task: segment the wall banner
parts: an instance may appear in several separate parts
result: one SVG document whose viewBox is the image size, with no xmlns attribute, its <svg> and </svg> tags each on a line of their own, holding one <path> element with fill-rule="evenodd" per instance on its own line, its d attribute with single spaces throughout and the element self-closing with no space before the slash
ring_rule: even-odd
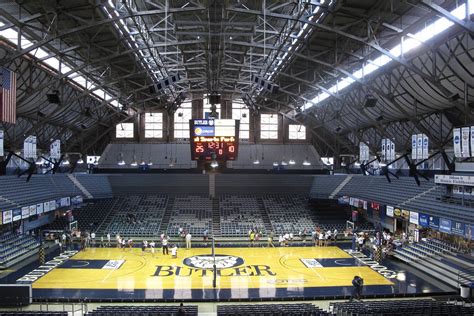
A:
<svg viewBox="0 0 474 316">
<path fill-rule="evenodd" d="M 410 211 L 410 220 L 409 218 L 410 223 L 417 225 L 419 225 L 419 214 L 418 212 Z"/>
<path fill-rule="evenodd" d="M 451 233 L 451 224 L 452 224 L 451 220 L 446 219 L 442 218 L 441 218 L 439 222 L 439 229 L 441 232 L 450 233 Z"/>
</svg>

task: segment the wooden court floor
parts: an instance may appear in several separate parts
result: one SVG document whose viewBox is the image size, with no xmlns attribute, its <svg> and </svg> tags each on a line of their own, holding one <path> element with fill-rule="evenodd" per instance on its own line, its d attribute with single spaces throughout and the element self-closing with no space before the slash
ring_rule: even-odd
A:
<svg viewBox="0 0 474 316">
<path fill-rule="evenodd" d="M 92 248 L 80 252 L 33 283 L 33 289 L 104 289 L 122 291 L 147 290 L 162 290 L 187 291 L 212 288 L 213 278 L 212 268 L 213 262 L 210 248 L 179 249 L 177 258 L 162 254 L 159 248 L 153 255 L 148 248 L 145 252 L 138 248 L 127 249 L 105 248 Z M 304 288 L 327 287 L 350 287 L 352 279 L 356 274 L 363 278 L 366 286 L 375 285 L 392 285 L 392 282 L 368 267 L 358 265 L 355 259 L 337 247 L 289 247 L 285 248 L 216 248 L 216 265 L 218 269 L 217 282 L 217 289 L 228 289 L 232 291 L 251 289 L 272 289 L 284 288 L 301 292 Z"/>
</svg>

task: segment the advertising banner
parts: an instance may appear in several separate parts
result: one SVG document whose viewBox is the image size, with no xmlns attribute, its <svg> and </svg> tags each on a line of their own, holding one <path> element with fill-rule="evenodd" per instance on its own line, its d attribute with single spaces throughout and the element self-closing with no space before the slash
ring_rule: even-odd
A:
<svg viewBox="0 0 474 316">
<path fill-rule="evenodd" d="M 3 224 L 7 224 L 12 222 L 12 210 L 8 210 L 3 212 Z"/>
<path fill-rule="evenodd" d="M 452 233 L 457 235 L 464 236 L 465 234 L 465 230 L 466 224 L 456 221 L 452 221 L 451 231 Z"/>
<path fill-rule="evenodd" d="M 50 201 L 49 203 L 49 207 L 50 211 L 56 210 L 56 201 L 52 200 L 54 201 Z"/>
<path fill-rule="evenodd" d="M 410 220 L 409 218 L 410 223 L 417 225 L 419 225 L 419 214 L 418 212 L 410 211 Z"/>
<path fill-rule="evenodd" d="M 26 207 L 22 207 L 21 210 L 22 215 L 22 219 L 28 218 L 30 216 L 29 212 L 29 208 L 27 205 Z"/>
<path fill-rule="evenodd" d="M 36 215 L 36 205 L 32 205 L 29 207 L 30 215 L 31 216 Z"/>
<path fill-rule="evenodd" d="M 419 213 L 419 225 L 423 227 L 429 227 L 429 216 L 427 214 Z"/>
<path fill-rule="evenodd" d="M 441 218 L 439 222 L 439 230 L 442 232 L 447 233 L 451 233 L 451 220 L 446 219 L 442 218 Z"/>
<path fill-rule="evenodd" d="M 12 219 L 13 221 L 17 221 L 21 220 L 22 216 L 22 212 L 20 208 L 16 209 L 15 208 L 12 212 Z"/>
<path fill-rule="evenodd" d="M 433 216 L 429 216 L 429 226 L 430 228 L 438 230 L 439 228 L 439 218 Z"/>
<path fill-rule="evenodd" d="M 43 209 L 44 213 L 48 212 L 50 211 L 49 202 L 48 200 L 48 202 L 44 202 L 43 205 Z"/>
<path fill-rule="evenodd" d="M 44 210 L 43 207 L 43 203 L 38 203 L 36 206 L 36 213 L 38 214 L 42 214 Z"/>
<path fill-rule="evenodd" d="M 394 207 L 392 206 L 388 206 L 387 204 L 386 209 L 386 215 L 389 217 L 394 217 Z"/>
<path fill-rule="evenodd" d="M 474 176 L 462 175 L 435 175 L 435 183 L 440 184 L 456 185 L 463 186 L 474 186 Z"/>
</svg>

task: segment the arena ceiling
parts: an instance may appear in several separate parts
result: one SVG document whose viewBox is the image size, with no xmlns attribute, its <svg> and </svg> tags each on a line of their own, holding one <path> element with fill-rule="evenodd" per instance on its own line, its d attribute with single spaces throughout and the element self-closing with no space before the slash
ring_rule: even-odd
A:
<svg viewBox="0 0 474 316">
<path fill-rule="evenodd" d="M 37 134 L 40 147 L 47 148 L 52 138 L 61 138 L 66 145 L 66 150 L 100 154 L 108 141 L 116 123 L 133 119 L 136 113 L 145 109 L 170 108 L 182 92 L 189 98 L 212 92 L 220 93 L 224 98 L 237 100 L 248 94 L 248 105 L 254 110 L 279 112 L 291 120 L 302 122 L 312 130 L 315 148 L 324 156 L 340 153 L 357 153 L 359 141 L 366 141 L 375 154 L 382 138 L 392 138 L 401 152 L 409 148 L 411 133 L 426 133 L 436 149 L 448 145 L 452 127 L 474 122 L 473 59 L 473 1 L 411 0 L 323 0 L 319 1 L 237 0 L 120 0 L 3 0 L 0 6 L 0 64 L 18 72 L 18 119 L 16 125 L 3 124 L 9 148 L 20 149 L 25 135 Z M 273 94 L 252 81 L 252 74 L 280 87 Z M 158 89 L 159 80 L 180 74 L 181 80 L 165 89 Z M 45 95 L 58 91 L 61 104 L 51 104 Z"/>
</svg>

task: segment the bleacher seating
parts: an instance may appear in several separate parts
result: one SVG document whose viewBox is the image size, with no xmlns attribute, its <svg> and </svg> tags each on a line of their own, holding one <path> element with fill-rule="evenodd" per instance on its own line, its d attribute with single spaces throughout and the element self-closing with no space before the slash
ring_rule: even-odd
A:
<svg viewBox="0 0 474 316">
<path fill-rule="evenodd" d="M 262 198 L 265 208 L 273 227 L 275 234 L 281 234 L 290 233 L 297 234 L 305 230 L 309 233 L 315 229 L 315 224 L 311 218 L 310 211 L 307 205 L 308 198 L 300 195 L 264 195 Z"/>
<path fill-rule="evenodd" d="M 68 316 L 68 312 L 62 311 L 0 311 L 0 316 L 8 315 L 23 316 Z"/>
<path fill-rule="evenodd" d="M 113 195 L 111 186 L 107 176 L 103 175 L 80 174 L 76 174 L 75 177 L 90 194 L 95 198 L 111 198 Z"/>
<path fill-rule="evenodd" d="M 93 203 L 89 203 L 85 205 L 78 209 L 74 210 L 74 220 L 78 220 L 78 226 L 80 230 L 85 231 L 83 230 L 96 231 L 99 227 L 99 226 L 105 219 L 108 214 L 112 211 L 116 201 L 115 199 L 104 199 Z"/>
<path fill-rule="evenodd" d="M 92 311 L 85 314 L 91 316 L 144 316 L 165 315 L 163 316 L 172 315 L 178 315 L 179 305 L 161 306 L 154 305 L 152 306 L 101 306 Z M 191 316 L 198 315 L 198 306 L 194 305 L 187 305 L 183 307 L 185 311 L 185 315 Z"/>
<path fill-rule="evenodd" d="M 0 266 L 8 267 L 9 262 L 39 247 L 39 242 L 34 238 L 28 235 L 19 234 L 15 234 L 11 232 L 5 232 L 0 235 Z"/>
<path fill-rule="evenodd" d="M 332 192 L 343 182 L 347 175 L 319 175 L 314 177 L 310 193 L 310 199 L 316 199 L 320 198 L 323 199 L 327 199 Z"/>
<path fill-rule="evenodd" d="M 243 315 L 331 315 L 331 314 L 319 308 L 312 304 L 306 303 L 299 304 L 250 304 L 228 305 L 217 305 L 217 316 Z"/>
<path fill-rule="evenodd" d="M 167 203 L 167 196 L 158 194 L 154 195 L 131 195 L 118 197 L 113 200 L 112 210 L 107 217 L 103 224 L 98 230 L 103 235 L 108 233 L 115 234 L 119 234 L 126 237 L 155 237 L 160 235 L 159 229 Z M 133 218 L 129 216 L 133 214 Z"/>
<path fill-rule="evenodd" d="M 374 301 L 352 302 L 330 303 L 330 309 L 337 315 L 474 315 L 474 307 L 454 304 L 426 299 L 416 299 L 414 300 Z"/>
<path fill-rule="evenodd" d="M 220 225 L 221 235 L 226 236 L 246 236 L 249 230 L 256 228 L 264 233 L 267 232 L 261 211 L 265 211 L 259 204 L 257 197 L 253 195 L 224 195 L 219 197 Z"/>
<path fill-rule="evenodd" d="M 443 198 L 446 194 L 446 187 L 434 184 L 433 180 L 428 181 L 421 179 L 420 186 L 416 185 L 415 180 L 411 177 L 392 178 L 392 182 L 388 182 L 384 176 L 373 176 L 353 175 L 349 182 L 341 188 L 335 197 L 348 196 L 378 202 L 382 204 L 390 205 L 437 216 L 447 217 L 463 222 L 470 221 L 474 221 L 474 214 L 470 205 L 461 205 L 458 203 L 448 203 Z M 318 175 L 314 177 L 313 184 L 311 189 L 310 198 L 317 199 L 328 198 L 329 194 L 345 179 L 345 176 L 334 176 Z"/>
<path fill-rule="evenodd" d="M 428 270 L 436 272 L 433 276 L 444 282 L 458 288 L 460 283 L 471 285 L 474 281 L 474 256 L 457 254 L 455 246 L 443 241 L 436 239 L 427 239 L 422 242 L 402 246 L 397 248 L 394 252 L 394 256 L 410 265 L 422 270 Z"/>
<path fill-rule="evenodd" d="M 174 203 L 169 223 L 167 230 L 167 234 L 170 236 L 175 237 L 179 235 L 179 228 L 182 228 L 194 236 L 202 236 L 204 231 L 208 230 L 210 234 L 212 227 L 212 199 L 207 196 L 201 195 L 190 195 L 186 196 L 175 196 Z"/>
</svg>

